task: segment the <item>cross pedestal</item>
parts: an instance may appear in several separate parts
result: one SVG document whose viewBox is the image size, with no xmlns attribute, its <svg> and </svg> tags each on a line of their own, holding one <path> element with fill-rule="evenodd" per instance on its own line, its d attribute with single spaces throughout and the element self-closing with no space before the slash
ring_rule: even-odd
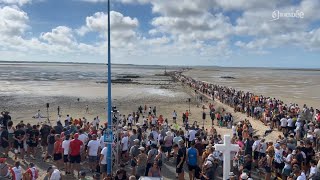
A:
<svg viewBox="0 0 320 180">
<path fill-rule="evenodd" d="M 230 135 L 224 135 L 224 144 L 214 144 L 215 150 L 220 151 L 223 153 L 223 180 L 225 180 L 229 179 L 230 167 L 231 167 L 230 162 L 231 161 L 230 154 L 232 152 L 238 152 L 239 150 L 239 145 L 235 144 L 231 144 L 231 139 Z"/>
</svg>

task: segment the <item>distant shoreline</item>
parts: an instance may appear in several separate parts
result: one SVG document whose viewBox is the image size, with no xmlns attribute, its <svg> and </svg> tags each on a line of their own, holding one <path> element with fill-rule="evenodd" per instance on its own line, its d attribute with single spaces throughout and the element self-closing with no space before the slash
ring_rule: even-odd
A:
<svg viewBox="0 0 320 180">
<path fill-rule="evenodd" d="M 226 66 L 206 65 L 208 66 L 200 65 L 151 65 L 145 64 L 147 65 L 139 64 L 128 64 L 112 63 L 112 65 L 134 66 L 148 66 L 168 68 L 197 68 L 201 69 L 206 68 L 221 68 L 240 69 L 259 69 L 278 70 L 297 71 L 320 71 L 320 68 L 305 68 L 285 67 L 230 67 Z M 70 65 L 107 65 L 107 63 L 100 63 L 82 62 L 62 62 L 54 61 L 56 62 L 44 61 L 4 61 L 0 60 L 0 65 L 3 64 L 51 64 Z"/>
</svg>

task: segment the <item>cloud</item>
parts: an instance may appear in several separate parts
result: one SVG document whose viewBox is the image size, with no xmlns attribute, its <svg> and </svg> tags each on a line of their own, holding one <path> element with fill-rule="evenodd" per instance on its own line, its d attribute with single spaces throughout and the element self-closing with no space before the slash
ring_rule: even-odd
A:
<svg viewBox="0 0 320 180">
<path fill-rule="evenodd" d="M 0 0 L 0 5 L 3 4 L 11 4 L 12 6 L 12 4 L 21 6 L 27 4 L 27 3 L 31 3 L 32 0 Z"/>
<path fill-rule="evenodd" d="M 27 13 L 26 13 L 17 7 L 13 6 L 3 6 L 5 7 L 0 7 L 0 30 L 1 36 L 9 37 L 12 36 L 20 36 L 24 34 L 25 32 L 29 27 L 27 24 L 29 20 Z"/>
<path fill-rule="evenodd" d="M 59 26 L 55 28 L 50 32 L 40 34 L 40 39 L 47 41 L 49 44 L 53 44 L 67 46 L 71 46 L 77 43 L 73 35 L 73 32 L 71 28 L 64 26 Z"/>
<path fill-rule="evenodd" d="M 137 29 L 139 25 L 139 22 L 137 18 L 132 18 L 128 16 L 124 16 L 124 15 L 120 13 L 115 11 L 111 11 L 110 13 L 110 17 L 111 35 L 114 47 L 124 47 L 137 38 L 138 38 Z M 98 12 L 91 16 L 87 17 L 86 20 L 86 24 L 75 31 L 81 36 L 83 36 L 91 32 L 95 32 L 99 33 L 103 40 L 107 38 L 107 21 L 108 15 L 102 12 Z"/>
</svg>

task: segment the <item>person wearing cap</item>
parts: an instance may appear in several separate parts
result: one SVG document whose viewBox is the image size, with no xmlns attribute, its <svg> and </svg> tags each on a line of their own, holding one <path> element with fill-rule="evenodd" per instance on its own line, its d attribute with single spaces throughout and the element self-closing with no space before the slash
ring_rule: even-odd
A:
<svg viewBox="0 0 320 180">
<path fill-rule="evenodd" d="M 146 172 L 146 166 L 148 158 L 147 154 L 145 152 L 145 148 L 143 147 L 139 147 L 140 153 L 136 158 L 137 166 L 136 171 L 136 175 L 138 179 L 140 176 L 144 176 Z"/>
<path fill-rule="evenodd" d="M 0 151 L 5 153 L 5 157 L 8 157 L 9 147 L 9 134 L 6 128 L 6 126 L 2 125 L 0 129 L 0 143 L 1 145 L 0 150 L 1 148 L 5 151 L 3 151 L 2 150 Z"/>
<path fill-rule="evenodd" d="M 10 178 L 11 175 L 10 172 L 8 165 L 5 163 L 6 159 L 7 158 L 0 158 L 0 179 Z"/>
<path fill-rule="evenodd" d="M 122 160 L 126 162 L 128 159 L 129 142 L 128 134 L 127 130 L 126 132 L 125 130 L 122 138 L 121 141 L 121 154 Z"/>
<path fill-rule="evenodd" d="M 97 141 L 97 135 L 95 134 L 92 135 L 92 140 L 90 140 L 87 146 L 87 152 L 86 154 L 89 159 L 89 162 L 92 173 L 93 172 L 96 170 L 98 159 L 98 154 L 101 148 L 101 144 L 100 143 L 98 139 Z"/>
<path fill-rule="evenodd" d="M 135 175 L 136 175 L 136 169 L 137 163 L 136 159 L 140 152 L 139 148 L 140 143 L 139 139 L 135 139 L 133 142 L 134 145 L 130 148 L 130 155 L 131 159 L 130 164 L 132 168 L 132 173 L 130 174 Z"/>
<path fill-rule="evenodd" d="M 71 173 L 73 173 L 75 169 L 78 173 L 78 177 L 79 175 L 80 168 L 79 165 L 81 161 L 81 147 L 83 146 L 83 142 L 82 141 L 77 138 L 79 138 L 79 134 L 78 133 L 74 134 L 74 138 L 71 142 L 70 140 L 70 157 L 71 169 Z"/>
</svg>

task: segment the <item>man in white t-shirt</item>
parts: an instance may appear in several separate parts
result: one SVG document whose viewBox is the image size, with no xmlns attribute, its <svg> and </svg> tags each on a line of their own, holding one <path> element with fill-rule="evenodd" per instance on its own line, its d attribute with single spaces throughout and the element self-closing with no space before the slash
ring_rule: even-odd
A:
<svg viewBox="0 0 320 180">
<path fill-rule="evenodd" d="M 89 158 L 89 161 L 90 167 L 93 173 L 96 169 L 98 157 L 98 153 L 100 149 L 100 143 L 98 139 L 97 141 L 97 137 L 94 133 L 92 136 L 92 140 L 89 141 L 88 145 L 87 154 Z"/>
<path fill-rule="evenodd" d="M 283 134 L 286 134 L 287 130 L 287 120 L 284 116 L 280 121 L 281 127 L 281 131 L 282 129 Z"/>
<path fill-rule="evenodd" d="M 98 130 L 100 121 L 98 118 L 94 118 L 94 119 L 91 124 L 92 124 L 92 126 L 97 128 Z"/>
<path fill-rule="evenodd" d="M 49 180 L 60 180 L 61 178 L 61 173 L 56 166 L 50 166 L 47 171 L 49 175 L 50 179 L 49 177 Z"/>
<path fill-rule="evenodd" d="M 121 140 L 121 145 L 122 149 L 121 147 L 122 151 L 121 154 L 124 161 L 127 161 L 128 159 L 128 147 L 129 149 L 128 145 L 129 141 L 128 134 L 128 132 L 124 132 L 124 135 L 122 139 Z"/>
<path fill-rule="evenodd" d="M 81 141 L 82 141 L 83 144 L 86 145 L 89 139 L 87 135 L 87 134 L 84 133 L 82 129 L 80 129 L 79 131 L 79 135 L 80 134 L 78 139 Z M 84 159 L 85 153 L 85 146 L 82 146 L 81 149 L 81 158 Z"/>
<path fill-rule="evenodd" d="M 71 174 L 71 169 L 69 161 L 69 157 L 70 145 L 70 135 L 66 135 L 65 140 L 62 142 L 63 156 L 64 154 L 63 158 L 65 169 L 66 175 Z"/>
<path fill-rule="evenodd" d="M 128 128 L 129 126 L 131 130 L 132 128 L 134 117 L 130 114 L 128 118 Z"/>
<path fill-rule="evenodd" d="M 293 131 L 294 129 L 294 123 L 293 119 L 289 116 L 287 118 L 287 123 L 288 131 Z"/>
<path fill-rule="evenodd" d="M 189 139 L 188 137 L 189 145 L 189 147 L 191 143 L 195 138 L 195 134 L 196 136 L 197 131 L 193 129 L 192 129 L 188 131 Z"/>
<path fill-rule="evenodd" d="M 105 178 L 107 174 L 106 175 L 107 171 L 107 146 L 103 147 L 103 148 L 100 154 L 100 173 L 101 173 L 103 177 L 102 176 L 103 180 Z"/>
</svg>

